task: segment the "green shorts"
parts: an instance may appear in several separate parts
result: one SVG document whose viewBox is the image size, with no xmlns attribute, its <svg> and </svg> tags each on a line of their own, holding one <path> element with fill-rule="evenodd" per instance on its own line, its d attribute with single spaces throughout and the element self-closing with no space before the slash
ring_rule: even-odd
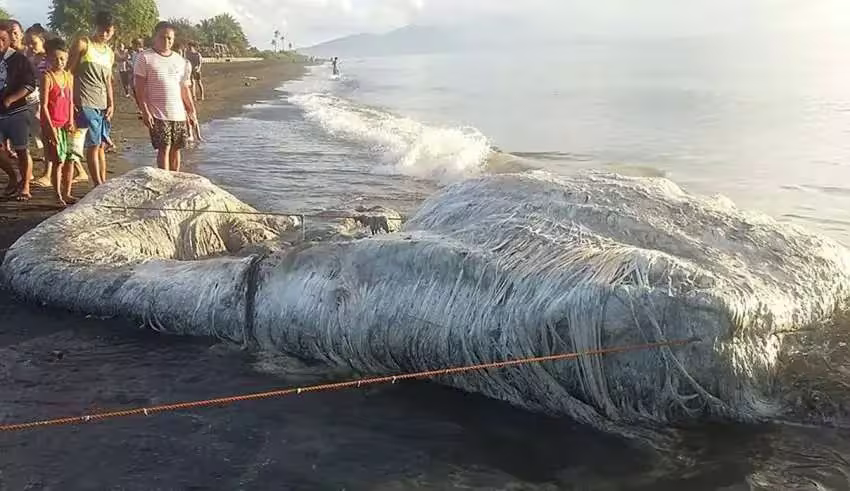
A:
<svg viewBox="0 0 850 491">
<path fill-rule="evenodd" d="M 55 147 L 55 150 L 58 163 L 62 164 L 70 160 L 72 155 L 70 137 L 68 130 L 64 128 L 57 128 L 56 130 L 57 139 Z"/>
<path fill-rule="evenodd" d="M 56 154 L 59 163 L 61 164 L 69 161 L 80 162 L 84 161 L 83 150 L 83 145 L 85 134 L 85 130 L 78 129 L 73 135 L 65 128 L 56 128 L 57 135 Z"/>
</svg>

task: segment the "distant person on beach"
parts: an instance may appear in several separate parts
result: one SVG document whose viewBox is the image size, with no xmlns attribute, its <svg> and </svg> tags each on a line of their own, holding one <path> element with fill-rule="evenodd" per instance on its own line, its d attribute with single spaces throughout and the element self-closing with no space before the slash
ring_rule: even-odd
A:
<svg viewBox="0 0 850 491">
<path fill-rule="evenodd" d="M 94 186 L 102 184 L 106 179 L 107 162 L 106 157 L 106 143 L 109 139 L 112 118 L 114 111 L 113 77 L 114 53 L 108 44 L 115 32 L 114 21 L 111 13 L 102 11 L 96 14 L 94 22 L 94 33 L 90 38 L 84 37 L 78 39 L 71 51 L 68 66 L 69 70 L 74 76 L 74 99 L 76 111 L 76 124 L 79 128 L 87 130 L 85 136 L 85 151 L 90 177 Z"/>
<path fill-rule="evenodd" d="M 144 41 L 142 38 L 137 38 L 132 41 L 132 46 L 130 52 L 130 61 L 133 66 L 139 54 L 145 50 Z"/>
<path fill-rule="evenodd" d="M 134 85 L 134 68 L 137 60 L 139 56 L 144 50 L 144 42 L 142 38 L 137 38 L 132 41 L 132 46 L 129 52 L 130 73 L 129 76 L 131 88 L 134 98 L 136 97 Z M 138 99 L 137 101 L 136 101 L 138 106 Z"/>
<path fill-rule="evenodd" d="M 44 77 L 42 87 L 41 119 L 43 128 L 42 132 L 47 142 L 47 157 L 49 164 L 53 169 L 51 182 L 56 193 L 57 200 L 62 207 L 77 201 L 71 194 L 74 169 L 74 160 L 72 154 L 72 138 L 75 130 L 73 119 L 74 111 L 73 92 L 74 78 L 66 69 L 68 50 L 65 42 L 60 39 L 52 39 L 46 43 L 49 68 Z"/>
<path fill-rule="evenodd" d="M 187 146 L 194 144 L 199 143 L 204 141 L 201 135 L 200 125 L 198 120 L 197 109 L 197 105 L 195 105 L 196 113 L 196 118 L 187 120 L 188 129 L 187 142 Z M 187 57 L 187 69 L 190 73 L 190 92 L 193 102 L 197 102 L 196 95 L 196 86 L 194 78 L 194 68 L 190 60 Z M 187 51 L 187 54 L 191 54 L 191 51 Z"/>
<path fill-rule="evenodd" d="M 163 170 L 179 171 L 181 163 L 181 150 L 186 146 L 189 128 L 186 121 L 196 123 L 196 113 L 191 91 L 191 65 L 187 60 L 172 50 L 176 29 L 171 23 L 163 21 L 157 24 L 154 31 L 153 48 L 142 53 L 134 66 L 135 85 L 144 123 L 149 127 L 152 145 L 157 151 L 157 166 Z"/>
<path fill-rule="evenodd" d="M 188 52 L 186 56 L 191 65 L 192 91 L 193 95 L 197 100 L 204 101 L 205 99 L 205 92 L 202 80 L 202 74 L 201 70 L 203 63 L 203 58 L 201 54 L 198 50 L 198 46 L 196 42 L 190 42 Z"/>
<path fill-rule="evenodd" d="M 2 169 L 10 178 L 4 194 L 8 197 L 16 195 L 18 201 L 26 201 L 31 198 L 30 187 L 32 165 L 28 149 L 28 142 L 30 130 L 29 111 L 27 96 L 36 91 L 36 75 L 33 66 L 23 53 L 13 49 L 13 33 L 20 30 L 20 25 L 10 21 L 1 21 L 0 26 L 0 52 L 3 56 L 0 60 L 0 141 L 9 141 L 11 148 L 15 153 L 20 175 L 20 181 L 15 175 L 13 167 L 5 157 L 2 158 Z"/>
<path fill-rule="evenodd" d="M 332 60 L 332 70 L 333 75 L 338 75 L 340 74 L 339 69 L 338 62 L 339 64 L 338 57 L 334 57 Z"/>
<path fill-rule="evenodd" d="M 131 94 L 131 83 L 130 81 L 132 76 L 131 53 L 124 43 L 119 43 L 116 56 L 118 63 L 119 76 L 124 93 L 125 98 L 129 98 Z"/>
</svg>

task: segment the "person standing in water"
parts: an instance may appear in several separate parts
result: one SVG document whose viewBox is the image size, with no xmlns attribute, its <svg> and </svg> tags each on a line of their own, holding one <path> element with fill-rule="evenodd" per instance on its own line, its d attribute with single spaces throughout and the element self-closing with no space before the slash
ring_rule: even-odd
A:
<svg viewBox="0 0 850 491">
<path fill-rule="evenodd" d="M 338 57 L 334 57 L 332 60 L 332 71 L 333 75 L 339 75 L 339 68 L 338 64 L 339 62 Z"/>
<path fill-rule="evenodd" d="M 194 102 L 191 91 L 191 65 L 187 60 L 172 50 L 174 43 L 176 29 L 171 23 L 163 21 L 157 24 L 154 31 L 153 48 L 144 52 L 138 57 L 134 69 L 136 91 L 143 121 L 149 129 L 152 145 L 157 151 L 157 166 L 164 170 L 179 171 L 181 163 L 181 150 L 185 147 L 188 136 L 187 120 L 195 124 L 196 118 Z"/>
<path fill-rule="evenodd" d="M 74 76 L 74 100 L 77 113 L 76 122 L 78 127 L 86 130 L 84 147 L 90 176 L 94 186 L 102 184 L 106 179 L 107 162 L 106 157 L 106 144 L 109 140 L 111 121 L 114 111 L 113 74 L 114 54 L 108 43 L 116 33 L 112 13 L 102 11 L 95 15 L 95 32 L 91 38 L 83 37 L 76 42 L 71 52 L 68 66 L 69 70 Z"/>
</svg>

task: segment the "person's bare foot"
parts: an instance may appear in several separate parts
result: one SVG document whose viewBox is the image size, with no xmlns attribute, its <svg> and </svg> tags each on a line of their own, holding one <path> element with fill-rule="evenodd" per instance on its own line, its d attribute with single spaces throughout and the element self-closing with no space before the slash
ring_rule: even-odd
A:
<svg viewBox="0 0 850 491">
<path fill-rule="evenodd" d="M 79 200 L 73 196 L 71 195 L 67 195 L 63 198 L 64 202 L 65 202 L 70 205 L 73 204 L 77 203 Z"/>
<path fill-rule="evenodd" d="M 20 202 L 25 202 L 29 201 L 32 197 L 31 193 L 28 191 L 20 191 L 15 199 Z"/>
<path fill-rule="evenodd" d="M 59 206 L 63 208 L 67 207 L 68 204 L 65 199 L 64 200 L 61 196 L 57 196 L 57 202 Z"/>
</svg>

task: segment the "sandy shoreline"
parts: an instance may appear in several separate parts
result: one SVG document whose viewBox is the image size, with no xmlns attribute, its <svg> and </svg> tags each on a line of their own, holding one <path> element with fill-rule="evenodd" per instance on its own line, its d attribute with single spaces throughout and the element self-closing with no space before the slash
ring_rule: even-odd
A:
<svg viewBox="0 0 850 491">
<path fill-rule="evenodd" d="M 275 489 L 287 490 L 518 489 L 557 489 L 554 483 L 573 473 L 605 475 L 609 470 L 597 453 L 614 439 L 568 422 L 533 414 L 485 398 L 426 383 L 412 383 L 358 390 L 276 399 L 77 426 L 51 427 L 0 435 L 0 490 L 90 490 Z M 284 366 L 211 340 L 163 336 L 120 319 L 96 319 L 20 302 L 0 289 L 0 422 L 6 423 L 225 396 L 321 382 L 332 376 L 290 363 Z M 203 120 L 237 115 L 245 104 L 267 97 L 282 81 L 302 74 L 304 66 L 257 63 L 208 67 L 206 77 L 212 96 L 200 109 Z M 36 188 L 31 203 L 0 202 L 0 248 L 8 247 L 22 234 L 56 211 L 50 189 Z M 116 117 L 115 143 L 123 148 L 147 144 L 147 135 L 128 100 L 121 98 Z M 112 153 L 109 174 L 116 175 L 144 162 L 130 162 Z M 260 78 L 247 87 L 243 83 L 246 75 Z M 571 447 L 551 453 L 567 439 Z M 88 188 L 76 186 L 78 196 Z"/>
<path fill-rule="evenodd" d="M 662 490 L 743 489 L 756 461 L 771 450 L 772 436 L 763 428 L 720 426 L 686 438 L 689 455 L 668 457 L 562 419 L 555 419 L 517 409 L 501 402 L 428 383 L 415 382 L 361 389 L 319 393 L 80 425 L 48 427 L 0 435 L 0 490 L 350 490 L 512 490 L 603 489 Z M 287 360 L 249 353 L 211 340 L 160 335 L 121 319 L 97 319 L 18 301 L 0 288 L 0 423 L 13 423 L 228 396 L 344 379 L 351 375 L 331 374 Z M 270 97 L 280 82 L 303 74 L 304 66 L 260 62 L 206 67 L 206 78 L 212 97 L 200 107 L 203 121 L 238 115 L 245 104 Z M 28 203 L 0 202 L 0 249 L 8 247 L 22 234 L 56 211 L 50 189 L 35 188 L 35 199 Z M 130 156 L 149 141 L 129 99 L 120 99 L 116 116 L 115 143 Z M 132 162 L 118 154 L 110 154 L 110 175 L 152 162 Z M 244 76 L 258 77 L 246 88 Z M 87 188 L 76 186 L 78 196 Z"/>
<path fill-rule="evenodd" d="M 342 489 L 491 489 L 528 483 L 520 489 L 553 489 L 549 483 L 566 462 L 564 454 L 550 456 L 546 449 L 568 431 L 573 438 L 596 439 L 596 432 L 575 429 L 571 423 L 535 415 L 480 397 L 429 384 L 413 384 L 247 403 L 80 426 L 53 427 L 0 435 L 0 490 L 86 490 L 279 489 L 283 490 Z M 239 394 L 321 382 L 327 377 L 307 369 L 283 370 L 274 363 L 273 375 L 256 369 L 269 361 L 210 340 L 163 336 L 120 319 L 97 319 L 21 302 L 0 289 L 0 422 L 6 423 Z M 211 96 L 200 108 L 203 121 L 240 114 L 244 105 L 270 96 L 280 82 L 303 74 L 304 66 L 275 63 L 242 63 L 207 67 L 206 78 Z M 8 247 L 21 235 L 57 211 L 51 189 L 34 187 L 34 199 L 28 203 L 0 202 L 0 249 Z M 150 162 L 129 162 L 119 150 L 148 144 L 147 135 L 128 99 L 120 98 L 116 114 L 114 140 L 120 153 L 110 155 L 110 176 Z M 89 186 L 75 185 L 75 194 L 81 196 Z M 246 88 L 244 76 L 258 77 Z M 515 459 L 517 450 L 533 459 Z M 36 177 L 43 171 L 37 162 Z"/>
<path fill-rule="evenodd" d="M 302 76 L 306 65 L 276 61 L 260 61 L 256 62 L 210 64 L 205 66 L 204 79 L 208 95 L 206 100 L 199 103 L 199 119 L 203 122 L 235 116 L 242 112 L 245 105 L 273 96 L 275 90 L 281 83 Z M 147 148 L 149 144 L 148 132 L 137 116 L 135 104 L 128 98 L 124 98 L 120 88 L 116 88 L 116 110 L 113 122 L 113 139 L 117 150 L 108 154 L 108 177 L 119 175 L 137 166 L 154 164 L 148 161 L 131 161 L 129 156 L 134 148 Z M 20 203 L 13 200 L 0 201 L 0 248 L 8 247 L 23 232 L 59 210 L 55 201 L 52 188 L 35 185 L 33 189 L 33 199 L 26 203 Z M 87 183 L 75 183 L 73 193 L 80 198 L 91 189 Z M 44 163 L 36 161 L 34 174 L 37 178 L 44 174 Z M 6 178 L 4 174 L 0 178 L 0 186 L 5 186 Z"/>
</svg>

